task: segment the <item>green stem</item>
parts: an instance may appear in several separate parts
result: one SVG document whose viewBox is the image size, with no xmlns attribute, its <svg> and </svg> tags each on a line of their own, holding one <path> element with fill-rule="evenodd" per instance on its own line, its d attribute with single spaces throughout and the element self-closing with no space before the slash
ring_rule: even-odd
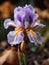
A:
<svg viewBox="0 0 49 65">
<path fill-rule="evenodd" d="M 18 49 L 18 55 L 19 65 L 22 65 L 21 58 L 21 56 L 19 48 Z"/>
<path fill-rule="evenodd" d="M 23 53 L 23 57 L 24 65 L 27 65 L 26 55 Z"/>
</svg>

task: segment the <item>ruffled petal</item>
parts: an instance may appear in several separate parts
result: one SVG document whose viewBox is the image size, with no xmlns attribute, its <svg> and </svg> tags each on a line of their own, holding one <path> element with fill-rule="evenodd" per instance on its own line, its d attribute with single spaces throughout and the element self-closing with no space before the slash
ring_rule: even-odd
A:
<svg viewBox="0 0 49 65">
<path fill-rule="evenodd" d="M 14 13 L 14 20 L 16 23 L 18 19 L 19 21 L 22 22 L 23 22 L 23 20 L 25 17 L 25 12 L 23 10 L 23 9 L 19 11 L 16 11 L 15 15 Z"/>
<path fill-rule="evenodd" d="M 34 10 L 33 7 L 31 5 L 27 5 L 23 8 L 29 19 L 30 24 L 31 23 L 33 18 L 33 16 L 34 12 L 33 14 Z"/>
<path fill-rule="evenodd" d="M 11 19 L 6 19 L 4 22 L 4 26 L 6 30 L 9 26 L 17 27 L 16 26 L 16 25 Z"/>
<path fill-rule="evenodd" d="M 35 13 L 35 9 L 31 6 L 33 5 L 27 5 L 26 3 L 25 7 L 22 7 L 27 10 L 32 11 L 32 13 Z"/>
<path fill-rule="evenodd" d="M 22 9 L 23 8 L 19 6 L 14 9 L 14 15 L 17 11 L 21 11 Z"/>
<path fill-rule="evenodd" d="M 29 7 L 31 11 L 32 10 L 34 14 L 35 10 L 32 6 L 33 5 L 28 5 L 28 9 Z"/>
</svg>

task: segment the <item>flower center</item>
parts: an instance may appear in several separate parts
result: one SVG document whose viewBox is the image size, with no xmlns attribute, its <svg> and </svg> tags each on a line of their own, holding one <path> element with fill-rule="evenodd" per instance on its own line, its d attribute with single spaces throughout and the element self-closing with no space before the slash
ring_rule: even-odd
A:
<svg viewBox="0 0 49 65">
<path fill-rule="evenodd" d="M 15 28 L 16 35 L 18 35 L 19 32 L 23 32 L 25 30 L 22 28 L 17 28 L 19 27 Z"/>
</svg>

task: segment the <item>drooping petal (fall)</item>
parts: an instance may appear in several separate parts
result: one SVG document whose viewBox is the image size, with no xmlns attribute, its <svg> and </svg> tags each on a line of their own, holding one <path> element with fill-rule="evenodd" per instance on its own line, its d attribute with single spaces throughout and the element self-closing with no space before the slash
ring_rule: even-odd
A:
<svg viewBox="0 0 49 65">
<path fill-rule="evenodd" d="M 33 33 L 28 32 L 27 34 L 30 42 L 35 44 L 36 46 L 37 44 L 37 43 L 33 35 L 31 34 Z"/>
<path fill-rule="evenodd" d="M 14 39 L 16 34 L 15 31 L 10 31 L 7 35 L 8 43 L 11 44 L 13 43 Z"/>
<path fill-rule="evenodd" d="M 38 21 L 34 23 L 32 27 L 37 27 L 37 25 L 40 29 L 41 28 L 45 27 L 45 25 L 40 23 L 40 20 L 38 20 Z"/>
<path fill-rule="evenodd" d="M 19 32 L 18 35 L 15 36 L 13 43 L 13 45 L 19 44 L 23 41 L 24 37 L 24 34 L 21 32 Z"/>
<path fill-rule="evenodd" d="M 39 32 L 36 32 L 38 40 L 40 45 L 42 45 L 43 41 L 43 39 L 40 34 Z"/>
<path fill-rule="evenodd" d="M 16 26 L 16 25 L 11 19 L 6 19 L 4 22 L 4 26 L 6 30 L 9 26 L 17 27 Z"/>
<path fill-rule="evenodd" d="M 35 32 L 31 30 L 30 30 L 26 32 L 28 33 L 27 34 L 30 42 L 35 44 L 36 45 L 40 44 L 41 46 L 43 42 L 43 38 L 41 36 L 39 32 Z"/>
<path fill-rule="evenodd" d="M 9 32 L 7 36 L 8 42 L 9 44 L 14 45 L 19 44 L 23 41 L 24 37 L 24 34 L 21 32 L 20 32 L 16 35 L 15 31 L 10 31 L 12 32 Z"/>
</svg>

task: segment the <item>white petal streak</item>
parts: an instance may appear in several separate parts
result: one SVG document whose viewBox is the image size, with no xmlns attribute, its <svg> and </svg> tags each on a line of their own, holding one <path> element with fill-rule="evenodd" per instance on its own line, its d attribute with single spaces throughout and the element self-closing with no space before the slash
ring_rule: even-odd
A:
<svg viewBox="0 0 49 65">
<path fill-rule="evenodd" d="M 35 22 L 33 26 L 34 27 L 38 26 L 38 27 L 42 28 L 46 26 L 45 25 L 40 23 L 40 20 L 39 20 Z"/>
<path fill-rule="evenodd" d="M 29 22 L 25 21 L 24 23 L 25 29 L 28 28 L 29 24 Z"/>
<path fill-rule="evenodd" d="M 12 44 L 14 45 L 19 44 L 23 41 L 24 37 L 24 34 L 21 32 L 19 32 L 17 36 L 16 35 Z"/>
<path fill-rule="evenodd" d="M 15 23 L 16 23 L 16 27 L 22 27 L 23 26 L 22 23 L 22 21 L 21 23 L 18 19 Z"/>
</svg>

